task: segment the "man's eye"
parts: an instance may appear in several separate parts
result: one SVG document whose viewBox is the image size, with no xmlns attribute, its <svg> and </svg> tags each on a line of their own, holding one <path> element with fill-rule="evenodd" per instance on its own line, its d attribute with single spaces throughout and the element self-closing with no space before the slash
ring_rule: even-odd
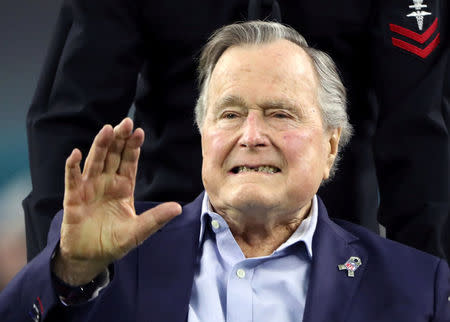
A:
<svg viewBox="0 0 450 322">
<path fill-rule="evenodd" d="M 234 119 L 238 117 L 239 116 L 235 113 L 229 112 L 227 112 L 223 114 L 222 117 L 222 118 L 227 119 Z"/>
<path fill-rule="evenodd" d="M 273 113 L 272 116 L 276 118 L 283 119 L 283 118 L 287 118 L 290 116 L 284 113 Z"/>
</svg>

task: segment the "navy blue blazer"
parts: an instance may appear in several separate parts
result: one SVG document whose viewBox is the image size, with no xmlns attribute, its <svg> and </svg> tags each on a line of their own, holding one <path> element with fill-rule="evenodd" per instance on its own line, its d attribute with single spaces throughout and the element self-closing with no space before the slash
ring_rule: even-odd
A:
<svg viewBox="0 0 450 322">
<path fill-rule="evenodd" d="M 324 204 L 319 199 L 318 221 L 313 240 L 313 257 L 309 288 L 305 305 L 304 322 L 383 321 L 417 322 L 421 321 L 450 322 L 450 273 L 446 261 L 378 236 L 361 227 L 342 221 L 334 222 L 329 219 Z M 52 222 L 47 247 L 21 271 L 0 295 L 0 321 L 33 321 L 32 316 L 49 321 L 186 321 L 191 290 L 197 263 L 199 249 L 198 245 L 200 222 L 199 218 L 203 193 L 197 199 L 183 207 L 183 213 L 119 261 L 114 263 L 114 276 L 108 287 L 104 289 L 96 299 L 77 307 L 65 307 L 59 303 L 52 286 L 50 263 L 52 254 L 59 241 L 59 235 L 62 213 L 58 214 Z M 339 270 L 338 265 L 346 262 L 352 256 L 360 257 L 362 264 L 355 272 L 355 277 L 349 277 L 346 270 Z M 139 214 L 157 204 L 137 202 L 136 209 Z"/>
</svg>

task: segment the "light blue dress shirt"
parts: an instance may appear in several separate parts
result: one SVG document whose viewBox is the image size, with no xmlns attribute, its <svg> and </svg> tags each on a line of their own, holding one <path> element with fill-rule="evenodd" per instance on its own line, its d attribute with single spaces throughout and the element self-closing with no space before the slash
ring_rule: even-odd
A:
<svg viewBox="0 0 450 322">
<path fill-rule="evenodd" d="M 189 305 L 188 322 L 216 322 L 225 321 L 229 322 L 302 321 L 309 281 L 312 255 L 312 240 L 317 222 L 317 198 L 314 196 L 310 213 L 286 242 L 281 245 L 270 255 L 256 258 L 246 258 L 234 238 L 227 224 L 223 218 L 212 210 L 207 194 L 205 194 L 202 205 L 200 237 L 200 244 L 201 250 L 198 269 L 194 277 L 192 292 Z"/>
</svg>

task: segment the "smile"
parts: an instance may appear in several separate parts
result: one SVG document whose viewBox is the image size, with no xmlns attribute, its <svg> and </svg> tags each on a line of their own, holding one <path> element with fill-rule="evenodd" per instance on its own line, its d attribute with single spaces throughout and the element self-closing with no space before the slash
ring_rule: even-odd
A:
<svg viewBox="0 0 450 322">
<path fill-rule="evenodd" d="M 260 172 L 269 174 L 273 174 L 281 171 L 279 168 L 271 166 L 264 165 L 264 166 L 251 167 L 247 166 L 239 166 L 235 167 L 230 171 L 235 174 L 249 172 Z"/>
</svg>

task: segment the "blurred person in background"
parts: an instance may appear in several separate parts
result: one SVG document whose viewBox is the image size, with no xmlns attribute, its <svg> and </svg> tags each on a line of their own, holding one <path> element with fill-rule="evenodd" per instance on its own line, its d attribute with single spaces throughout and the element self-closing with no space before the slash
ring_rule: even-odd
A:
<svg viewBox="0 0 450 322">
<path fill-rule="evenodd" d="M 30 182 L 27 174 L 20 174 L 9 178 L 0 184 L 0 273 L 0 290 L 2 290 L 7 284 L 19 271 L 26 263 L 26 245 L 25 232 L 23 220 L 23 210 L 20 204 L 22 199 L 26 194 L 30 186 Z"/>
</svg>

